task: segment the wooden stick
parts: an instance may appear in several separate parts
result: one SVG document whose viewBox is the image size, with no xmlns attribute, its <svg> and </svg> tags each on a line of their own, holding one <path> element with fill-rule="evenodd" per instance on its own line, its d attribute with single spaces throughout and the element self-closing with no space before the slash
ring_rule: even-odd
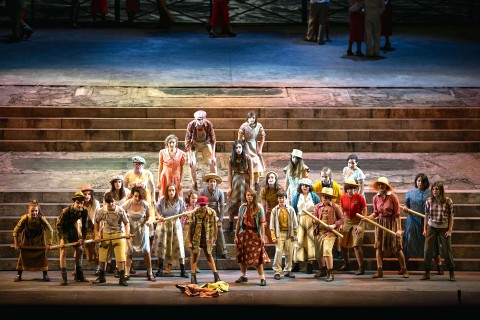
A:
<svg viewBox="0 0 480 320">
<path fill-rule="evenodd" d="M 358 213 L 355 215 L 363 220 L 367 221 L 372 224 L 387 232 L 388 232 L 395 236 L 400 237 L 400 235 L 399 235 L 393 231 L 385 227 L 370 219 L 365 216 L 362 215 Z"/>
<path fill-rule="evenodd" d="M 188 211 L 172 216 L 164 218 L 164 221 L 162 222 L 166 222 L 183 216 L 193 213 L 196 210 L 194 209 L 195 210 Z M 153 221 L 155 222 L 153 223 L 157 223 L 161 221 L 157 219 Z"/>
<path fill-rule="evenodd" d="M 336 230 L 332 228 L 327 224 L 323 221 L 319 219 L 311 213 L 303 209 L 302 211 L 313 219 L 320 223 L 321 224 L 328 229 L 328 230 L 332 232 L 337 236 L 341 238 L 343 238 L 343 235 L 339 232 Z"/>
<path fill-rule="evenodd" d="M 425 218 L 425 215 L 411 209 L 405 206 L 403 206 L 402 209 L 407 211 L 411 213 L 421 217 L 424 218 Z"/>
<path fill-rule="evenodd" d="M 84 241 L 83 244 L 94 243 L 106 242 L 108 241 L 122 239 L 128 237 L 126 236 L 117 236 L 119 237 L 115 237 L 108 239 L 99 239 L 97 240 L 93 239 L 89 239 Z M 51 246 L 50 249 L 57 249 L 74 246 L 79 245 L 79 244 L 78 240 L 77 242 L 73 242 L 62 245 L 59 245 Z M 136 236 L 133 234 L 128 235 L 131 237 L 132 237 Z"/>
</svg>

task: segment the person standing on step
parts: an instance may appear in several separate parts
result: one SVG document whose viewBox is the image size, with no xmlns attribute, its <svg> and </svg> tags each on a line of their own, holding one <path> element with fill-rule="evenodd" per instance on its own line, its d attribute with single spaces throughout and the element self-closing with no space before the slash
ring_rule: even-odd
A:
<svg viewBox="0 0 480 320">
<path fill-rule="evenodd" d="M 246 202 L 241 205 L 239 209 L 237 222 L 235 232 L 234 240 L 237 256 L 237 261 L 240 265 L 241 275 L 234 283 L 243 283 L 248 282 L 247 271 L 247 266 L 253 266 L 256 268 L 260 278 L 260 286 L 266 286 L 266 282 L 264 272 L 264 264 L 269 263 L 270 259 L 264 247 L 265 221 L 265 215 L 263 209 L 259 204 L 257 200 L 257 193 L 251 188 L 246 190 L 245 197 Z"/>
<path fill-rule="evenodd" d="M 363 0 L 348 0 L 349 6 L 349 41 L 347 53 L 348 56 L 352 56 L 355 54 L 352 50 L 353 43 L 356 43 L 356 50 L 355 55 L 359 57 L 363 57 L 364 55 L 361 50 L 361 45 L 364 40 L 364 34 L 365 30 L 364 23 L 363 4 Z"/>
<path fill-rule="evenodd" d="M 127 240 L 127 256 L 125 272 L 125 276 L 126 280 L 129 280 L 133 256 L 135 254 L 142 254 L 144 259 L 145 264 L 147 271 L 147 279 L 150 281 L 156 281 L 155 277 L 153 274 L 150 246 L 150 226 L 153 222 L 153 218 L 150 214 L 150 205 L 146 200 L 146 189 L 142 186 L 134 186 L 132 189 L 132 197 L 121 206 L 125 211 L 128 217 L 130 233 L 135 235 L 134 237 Z"/>
<path fill-rule="evenodd" d="M 247 113 L 247 121 L 243 123 L 240 127 L 237 140 L 245 140 L 246 154 L 252 159 L 254 176 L 254 187 L 256 192 L 259 193 L 260 191 L 259 180 L 265 170 L 265 166 L 262 155 L 262 152 L 266 134 L 262 125 L 258 121 L 256 114 L 252 111 Z"/>
<path fill-rule="evenodd" d="M 19 252 L 18 262 L 16 267 L 17 275 L 14 279 L 14 282 L 22 281 L 22 271 L 43 271 L 43 281 L 50 281 L 48 274 L 48 255 L 49 249 L 52 244 L 53 234 L 53 229 L 41 211 L 39 203 L 35 200 L 31 200 L 27 206 L 27 213 L 22 216 L 16 225 L 13 231 L 13 237 L 15 250 Z M 22 249 L 23 246 L 44 247 L 44 249 Z"/>
<path fill-rule="evenodd" d="M 216 155 L 215 151 L 216 145 L 216 138 L 212 122 L 206 119 L 207 115 L 205 111 L 199 110 L 194 113 L 194 119 L 187 126 L 185 141 L 185 151 L 188 156 L 188 160 L 192 181 L 192 189 L 198 191 L 197 176 L 197 153 L 202 153 L 203 163 L 209 166 L 210 170 L 207 172 L 217 173 L 216 162 Z"/>
<path fill-rule="evenodd" d="M 213 0 L 213 6 L 208 24 L 207 24 L 206 28 L 210 38 L 216 38 L 217 36 L 214 29 L 216 25 L 217 26 L 221 27 L 222 33 L 229 37 L 234 37 L 237 35 L 233 31 L 230 23 L 229 10 L 228 5 L 230 0 Z"/>
<path fill-rule="evenodd" d="M 62 209 L 56 224 L 57 237 L 60 245 L 75 242 L 79 244 L 74 246 L 75 254 L 75 276 L 74 280 L 80 282 L 88 282 L 83 273 L 82 264 L 83 254 L 83 250 L 82 246 L 87 234 L 87 222 L 89 214 L 87 209 L 83 208 L 85 197 L 81 191 L 76 191 L 72 197 L 73 203 L 72 205 Z M 61 285 L 67 285 L 67 273 L 66 269 L 67 265 L 67 261 L 66 257 L 68 248 L 60 247 L 60 264 L 62 279 Z M 79 231 L 77 228 L 77 224 L 81 223 L 81 227 Z"/>
<path fill-rule="evenodd" d="M 266 218 L 266 227 L 265 242 L 268 244 L 273 243 L 270 230 L 270 223 L 271 211 L 274 207 L 278 205 L 278 193 L 283 191 L 279 185 L 277 173 L 273 171 L 269 171 L 266 175 L 265 184 L 260 191 L 260 195 L 262 206 L 265 212 Z"/>
<path fill-rule="evenodd" d="M 190 263 L 191 265 L 191 284 L 197 284 L 196 271 L 201 249 L 203 249 L 208 264 L 214 275 L 214 282 L 221 281 L 217 271 L 214 259 L 212 255 L 213 246 L 216 241 L 216 235 L 218 234 L 217 223 L 218 219 L 217 214 L 213 209 L 208 207 L 209 199 L 205 196 L 198 196 L 197 206 L 192 213 L 188 215 L 188 241 L 187 245 L 191 251 Z"/>
<path fill-rule="evenodd" d="M 293 263 L 294 245 L 298 229 L 298 224 L 295 209 L 286 203 L 286 192 L 280 191 L 277 195 L 277 200 L 279 204 L 272 209 L 270 221 L 269 225 L 271 230 L 272 240 L 276 245 L 276 250 L 273 264 L 274 272 L 274 280 L 280 280 L 280 275 L 282 271 L 282 257 L 283 251 L 285 251 L 285 267 L 283 270 L 285 272 L 284 277 L 291 278 L 295 278 L 295 276 L 292 272 Z"/>
<path fill-rule="evenodd" d="M 352 176 L 344 182 L 344 193 L 341 198 L 341 207 L 344 215 L 343 236 L 340 242 L 344 262 L 343 266 L 338 269 L 338 271 L 350 271 L 349 258 L 349 249 L 353 248 L 358 265 L 358 269 L 355 273 L 355 275 L 362 275 L 366 272 L 363 263 L 363 248 L 362 250 L 364 234 L 364 221 L 356 216 L 357 213 L 365 216 L 367 213 L 367 206 L 365 197 L 358 192 L 356 192 L 360 186 Z"/>
<path fill-rule="evenodd" d="M 423 218 L 408 211 L 409 209 L 425 215 L 425 204 L 427 199 L 431 197 L 430 184 L 427 176 L 423 173 L 420 173 L 415 176 L 414 183 L 414 187 L 408 191 L 405 196 L 404 211 L 407 215 L 403 235 L 403 248 L 406 264 L 408 264 L 408 262 L 411 257 L 418 258 L 424 258 L 425 236 L 423 235 L 424 227 L 424 218 Z M 439 241 L 437 241 L 434 258 L 437 268 L 437 275 L 443 275 L 444 273 L 441 265 L 440 246 Z"/>
<path fill-rule="evenodd" d="M 243 140 L 237 140 L 233 143 L 231 155 L 229 159 L 228 174 L 229 188 L 227 192 L 228 201 L 228 205 L 227 209 L 229 217 L 229 226 L 224 232 L 234 232 L 234 217 L 238 215 L 238 211 L 245 198 L 245 193 L 248 188 L 253 189 L 253 164 L 251 158 L 246 153 L 246 148 Z"/>
<path fill-rule="evenodd" d="M 319 194 L 324 187 L 331 188 L 333 189 L 335 202 L 338 205 L 340 205 L 340 200 L 342 196 L 342 193 L 340 185 L 332 179 L 332 170 L 328 167 L 323 167 L 321 171 L 321 179 L 314 184 L 313 189 L 315 193 Z M 334 248 L 334 259 L 342 259 L 340 241 L 337 237 Z"/>
<path fill-rule="evenodd" d="M 315 227 L 314 233 L 315 235 L 315 252 L 318 263 L 320 267 L 320 271 L 314 276 L 318 278 L 326 276 L 326 281 L 330 282 L 334 280 L 333 269 L 333 257 L 332 252 L 336 236 L 333 232 L 322 225 L 315 220 L 312 221 Z M 332 188 L 325 187 L 318 193 L 321 197 L 322 201 L 316 205 L 315 205 L 313 214 L 320 220 L 327 224 L 330 228 L 341 232 L 344 221 L 343 214 L 340 206 L 334 202 L 335 196 L 334 192 Z"/>
<path fill-rule="evenodd" d="M 85 195 L 84 205 L 83 207 L 88 210 L 87 229 L 87 234 L 85 239 L 88 240 L 94 239 L 95 236 L 94 229 L 95 214 L 100 208 L 100 203 L 95 197 L 95 192 L 90 184 L 86 184 L 81 186 L 81 192 Z M 96 243 L 87 243 L 84 247 L 84 252 L 86 256 L 87 261 L 94 261 L 96 268 L 95 274 L 98 275 L 99 273 L 98 244 Z"/>
<path fill-rule="evenodd" d="M 367 57 L 374 58 L 380 56 L 380 45 L 381 23 L 381 15 L 385 8 L 384 0 L 364 0 L 365 27 L 365 31 L 366 53 Z"/>
<path fill-rule="evenodd" d="M 306 264 L 306 274 L 313 274 L 313 263 L 316 259 L 314 236 L 314 226 L 312 222 L 312 218 L 306 215 L 303 210 L 310 212 L 313 212 L 314 206 L 318 204 L 321 201 L 318 195 L 313 192 L 313 184 L 311 180 L 307 178 L 301 178 L 299 182 L 297 191 L 292 200 L 291 205 L 295 210 L 298 221 L 298 229 L 297 240 L 294 246 L 294 254 L 293 259 L 295 263 L 293 271 L 299 271 L 300 269 L 299 263 Z"/>
<path fill-rule="evenodd" d="M 423 233 L 425 237 L 424 262 L 425 272 L 421 280 L 430 280 L 431 261 L 436 253 L 436 246 L 438 241 L 440 241 L 445 253 L 445 264 L 449 271 L 449 281 L 456 281 L 454 272 L 455 266 L 451 242 L 453 230 L 454 218 L 453 200 L 445 195 L 444 184 L 441 182 L 433 182 L 431 189 L 432 196 L 427 199 L 425 205 L 425 212 L 424 229 Z"/>
<path fill-rule="evenodd" d="M 184 165 L 186 162 L 186 153 L 179 149 L 178 148 L 178 139 L 175 135 L 171 134 L 165 138 L 165 148 L 159 151 L 158 181 L 157 189 L 160 195 L 165 194 L 165 188 L 168 183 L 174 183 L 178 191 L 179 197 L 183 197 L 183 190 L 182 183 L 183 179 Z"/>
<path fill-rule="evenodd" d="M 378 218 L 377 223 L 397 234 L 393 235 L 375 225 L 375 243 L 377 266 L 377 270 L 372 278 L 383 278 L 383 257 L 385 252 L 391 252 L 397 256 L 399 262 L 402 267 L 402 272 L 403 278 L 408 278 L 409 274 L 406 266 L 405 259 L 402 249 L 402 229 L 400 217 L 400 206 L 398 198 L 386 177 L 380 177 L 372 183 L 372 189 L 378 193 L 373 198 L 373 213 L 368 216 L 369 219 Z"/>
<path fill-rule="evenodd" d="M 110 246 L 113 250 L 119 271 L 119 285 L 124 286 L 128 286 L 127 280 L 125 275 L 126 255 L 127 247 L 126 243 L 127 239 L 130 239 L 130 226 L 128 217 L 124 209 L 116 204 L 114 198 L 108 193 L 105 197 L 105 204 L 97 213 L 95 217 L 95 240 L 108 240 L 114 238 L 125 236 L 125 238 L 100 242 L 99 249 L 100 271 L 99 277 L 92 283 L 98 284 L 106 282 L 105 274 L 106 264 Z"/>
<path fill-rule="evenodd" d="M 285 174 L 285 178 L 284 189 L 287 194 L 287 202 L 291 202 L 293 197 L 297 192 L 300 179 L 304 178 L 308 178 L 309 171 L 310 171 L 309 167 L 305 165 L 303 158 L 303 152 L 297 149 L 293 149 L 291 153 L 290 158 L 289 164 L 283 170 Z"/>
<path fill-rule="evenodd" d="M 228 253 L 224 234 L 223 233 L 223 223 L 224 217 L 225 199 L 224 192 L 217 186 L 223 181 L 217 174 L 211 173 L 204 176 L 204 181 L 208 184 L 199 193 L 200 196 L 204 196 L 208 198 L 209 207 L 215 211 L 218 218 L 217 222 L 217 226 L 218 234 L 214 237 L 218 240 L 218 244 L 222 253 L 222 259 L 228 259 Z"/>
<path fill-rule="evenodd" d="M 157 246 L 158 270 L 156 274 L 157 277 L 172 277 L 171 269 L 175 262 L 179 261 L 181 273 L 180 276 L 185 278 L 189 277 L 185 269 L 185 264 L 184 260 L 185 256 L 183 231 L 179 217 L 165 221 L 165 218 L 171 217 L 185 212 L 185 205 L 184 200 L 179 197 L 174 183 L 169 183 L 166 187 L 164 195 L 158 201 L 156 205 L 156 213 L 158 220 L 156 230 Z M 165 261 L 168 264 L 164 270 Z"/>
<path fill-rule="evenodd" d="M 356 189 L 356 191 L 365 197 L 364 187 L 365 183 L 366 177 L 363 171 L 363 170 L 358 167 L 358 157 L 354 154 L 352 154 L 348 156 L 347 161 L 347 166 L 345 166 L 342 172 L 343 178 L 344 176 L 344 181 L 346 181 L 351 178 L 353 178 L 359 186 L 357 191 Z"/>
<path fill-rule="evenodd" d="M 186 193 L 184 198 L 185 206 L 185 211 L 190 211 L 194 210 L 197 206 L 198 196 L 198 192 L 192 189 Z M 191 256 L 191 251 L 189 247 L 188 249 L 188 232 L 189 228 L 188 223 L 188 216 L 186 215 L 180 218 L 182 229 L 184 241 L 184 246 L 185 254 L 186 258 Z M 201 272 L 198 266 L 197 264 L 196 273 L 200 273 Z"/>
</svg>

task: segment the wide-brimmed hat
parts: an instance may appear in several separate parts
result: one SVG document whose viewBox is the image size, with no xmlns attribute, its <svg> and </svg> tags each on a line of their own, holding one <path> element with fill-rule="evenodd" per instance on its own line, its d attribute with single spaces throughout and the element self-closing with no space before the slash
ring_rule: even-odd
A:
<svg viewBox="0 0 480 320">
<path fill-rule="evenodd" d="M 203 177 L 203 181 L 206 182 L 211 179 L 215 179 L 217 182 L 217 184 L 220 184 L 222 181 L 221 176 L 220 178 L 217 174 L 213 173 L 210 173 L 208 174 Z"/>
<path fill-rule="evenodd" d="M 121 180 L 123 183 L 123 177 L 120 175 L 116 175 L 112 177 L 110 181 L 110 183 L 111 183 L 117 180 Z"/>
<path fill-rule="evenodd" d="M 348 178 L 344 183 L 344 186 L 350 186 L 356 188 L 358 188 L 360 186 L 355 180 L 353 177 Z"/>
<path fill-rule="evenodd" d="M 197 205 L 203 205 L 201 204 L 208 205 L 209 203 L 209 201 L 207 197 L 205 196 L 199 196 L 197 200 Z"/>
<path fill-rule="evenodd" d="M 199 110 L 194 113 L 194 118 L 197 119 L 205 119 L 207 117 L 207 113 L 206 112 L 202 110 Z"/>
<path fill-rule="evenodd" d="M 393 188 L 389 183 L 388 179 L 385 177 L 379 177 L 378 179 L 373 182 L 371 186 L 373 190 L 378 191 L 378 183 L 382 183 L 386 185 L 387 185 L 389 191 L 393 191 Z"/>
<path fill-rule="evenodd" d="M 81 192 L 89 191 L 93 192 L 94 191 L 91 185 L 89 184 L 85 184 L 81 186 L 80 189 Z"/>
<path fill-rule="evenodd" d="M 302 151 L 297 149 L 293 149 L 291 153 L 291 155 L 297 157 L 301 159 L 303 159 L 303 153 Z"/>
<path fill-rule="evenodd" d="M 83 191 L 76 191 L 73 196 L 72 199 L 73 200 L 85 200 L 86 197 L 85 196 L 82 192 Z"/>
<path fill-rule="evenodd" d="M 313 187 L 313 183 L 311 179 L 307 178 L 303 178 L 299 180 L 298 184 L 301 185 L 307 185 L 311 187 Z"/>
<path fill-rule="evenodd" d="M 321 191 L 322 192 L 317 193 L 318 196 L 328 196 L 332 198 L 336 198 L 335 194 L 334 196 L 333 188 L 323 187 Z"/>
<path fill-rule="evenodd" d="M 139 156 L 135 156 L 133 157 L 132 158 L 132 162 L 135 163 L 141 163 L 146 164 L 146 161 L 143 157 Z"/>
</svg>

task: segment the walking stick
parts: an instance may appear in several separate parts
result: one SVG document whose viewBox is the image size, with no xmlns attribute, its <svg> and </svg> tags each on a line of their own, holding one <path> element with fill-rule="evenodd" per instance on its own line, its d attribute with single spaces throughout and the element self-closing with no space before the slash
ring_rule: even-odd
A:
<svg viewBox="0 0 480 320">
<path fill-rule="evenodd" d="M 389 233 L 395 236 L 400 237 L 400 235 L 399 235 L 393 231 L 385 227 L 370 219 L 358 213 L 355 215 L 363 220 L 367 221 L 372 224 Z"/>
<path fill-rule="evenodd" d="M 411 213 L 421 217 L 421 218 L 425 218 L 425 215 L 411 209 L 405 206 L 404 206 L 401 208 Z"/>
<path fill-rule="evenodd" d="M 341 238 L 343 238 L 343 235 L 336 230 L 332 228 L 327 224 L 323 221 L 319 219 L 311 213 L 303 209 L 302 211 L 313 219 L 320 223 L 321 224 L 325 227 L 330 231 L 332 232 L 337 236 Z"/>
</svg>

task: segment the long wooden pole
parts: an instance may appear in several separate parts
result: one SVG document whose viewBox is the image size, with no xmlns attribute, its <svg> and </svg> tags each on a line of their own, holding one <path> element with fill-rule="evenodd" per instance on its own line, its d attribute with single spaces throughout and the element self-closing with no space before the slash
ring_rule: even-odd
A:
<svg viewBox="0 0 480 320">
<path fill-rule="evenodd" d="M 190 210 L 192 211 L 187 211 L 176 215 L 164 218 L 164 221 L 162 222 L 166 222 L 183 216 L 193 213 L 196 210 Z M 153 221 L 155 222 L 153 223 L 157 223 L 160 221 L 157 219 Z"/>
<path fill-rule="evenodd" d="M 385 227 L 370 219 L 365 216 L 362 215 L 358 213 L 356 213 L 356 216 L 372 224 L 389 233 L 390 233 L 395 236 L 400 237 L 400 235 L 399 235 L 393 231 Z"/>
<path fill-rule="evenodd" d="M 20 246 L 20 249 L 33 250 L 45 250 L 48 248 L 52 250 L 68 247 L 79 245 L 79 244 L 78 240 L 77 242 L 73 242 L 62 245 L 44 246 Z M 128 236 L 119 236 L 114 238 L 106 239 L 99 239 L 97 240 L 93 239 L 89 239 L 84 241 L 84 244 L 104 242 L 114 240 L 126 238 Z M 135 235 L 130 233 L 130 237 L 134 237 Z M 15 248 L 15 245 L 11 245 L 10 247 Z"/>
<path fill-rule="evenodd" d="M 328 229 L 328 230 L 332 232 L 337 236 L 341 238 L 343 238 L 343 235 L 339 232 L 336 230 L 332 228 L 327 224 L 323 221 L 319 219 L 311 213 L 303 209 L 302 211 L 313 219 L 320 223 L 321 224 Z"/>
<path fill-rule="evenodd" d="M 425 215 L 416 211 L 413 210 L 405 206 L 404 206 L 401 208 L 411 213 L 421 217 L 424 218 L 425 218 Z"/>
</svg>

